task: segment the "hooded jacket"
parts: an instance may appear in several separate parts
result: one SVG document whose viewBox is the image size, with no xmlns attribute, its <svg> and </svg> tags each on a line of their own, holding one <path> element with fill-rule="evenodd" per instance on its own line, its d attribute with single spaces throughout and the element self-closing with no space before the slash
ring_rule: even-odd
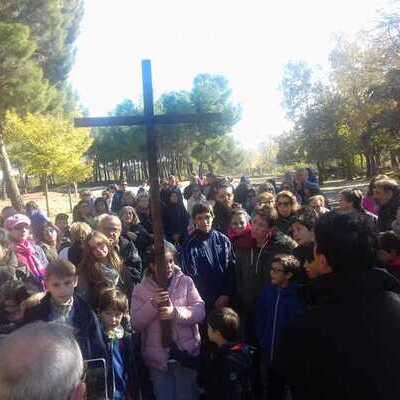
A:
<svg viewBox="0 0 400 400">
<path fill-rule="evenodd" d="M 235 269 L 237 298 L 239 309 L 245 312 L 250 312 L 254 311 L 258 297 L 266 284 L 270 283 L 270 273 L 272 261 L 275 255 L 282 253 L 291 254 L 293 250 L 297 245 L 290 237 L 277 230 L 273 230 L 270 236 L 262 248 L 240 249 L 236 249 L 236 264 Z"/>
<path fill-rule="evenodd" d="M 305 291 L 306 297 L 311 308 L 303 317 L 292 324 L 282 336 L 274 361 L 276 371 L 285 378 L 291 389 L 293 400 L 306 399 L 347 400 L 362 399 L 367 400 L 400 398 L 400 382 L 397 368 L 400 364 L 400 348 L 398 344 L 400 333 L 400 284 L 384 270 L 372 269 L 368 271 L 345 274 L 328 274 L 315 279 Z"/>
<path fill-rule="evenodd" d="M 233 296 L 235 289 L 234 275 L 235 263 L 235 258 L 231 242 L 225 235 L 215 230 L 211 230 L 208 234 L 196 229 L 190 236 L 184 247 L 182 259 L 182 268 L 183 272 L 192 278 L 200 294 L 205 303 L 207 311 L 212 309 L 216 300 L 222 295 Z"/>
<path fill-rule="evenodd" d="M 256 326 L 257 338 L 261 347 L 266 364 L 270 365 L 273 360 L 276 345 L 283 332 L 291 322 L 300 317 L 305 312 L 305 306 L 300 300 L 298 292 L 300 285 L 293 283 L 285 288 L 280 288 L 275 285 L 268 285 L 262 292 L 258 300 L 256 312 Z"/>
<path fill-rule="evenodd" d="M 181 349 L 187 351 L 191 354 L 195 355 L 199 354 L 200 346 L 200 336 L 198 326 L 203 320 L 205 316 L 204 303 L 199 294 L 191 278 L 183 274 L 179 267 L 175 267 L 175 271 L 168 289 L 170 299 L 176 310 L 176 314 L 175 318 L 171 320 L 172 328 L 172 335 L 175 342 Z M 167 363 L 169 355 L 169 350 L 163 347 L 161 341 L 161 322 L 158 316 L 158 310 L 153 306 L 152 301 L 156 294 L 156 291 L 160 288 L 150 275 L 147 275 L 140 284 L 135 287 L 133 291 L 132 298 L 131 316 L 134 328 L 141 336 L 141 350 L 145 364 L 149 367 L 164 370 L 167 368 Z"/>
</svg>

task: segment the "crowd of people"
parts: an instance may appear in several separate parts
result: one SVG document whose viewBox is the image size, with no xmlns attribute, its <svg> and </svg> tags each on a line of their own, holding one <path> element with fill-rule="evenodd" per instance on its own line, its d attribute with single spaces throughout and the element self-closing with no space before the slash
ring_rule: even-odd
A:
<svg viewBox="0 0 400 400">
<path fill-rule="evenodd" d="M 375 176 L 365 194 L 359 189 L 347 188 L 340 192 L 338 205 L 333 209 L 321 191 L 316 174 L 309 167 L 286 173 L 279 186 L 273 179 L 256 186 L 245 176 L 235 188 L 230 178 L 218 178 L 210 172 L 204 181 L 195 175 L 182 192 L 176 177 L 161 182 L 160 192 L 165 240 L 165 276 L 157 269 L 148 185 L 141 187 L 137 193 L 130 191 L 126 181 L 110 186 L 96 199 L 90 191 L 82 191 L 70 222 L 68 214 L 58 214 L 53 223 L 34 202 L 27 203 L 24 214 L 6 206 L 1 212 L 0 250 L 0 397 L 7 400 L 38 399 L 85 399 L 83 360 L 103 359 L 106 366 L 106 395 L 108 399 L 179 400 L 211 400 L 388 399 L 400 396 L 397 368 L 400 364 L 400 351 L 397 338 L 400 332 L 400 184 L 386 175 Z"/>
</svg>

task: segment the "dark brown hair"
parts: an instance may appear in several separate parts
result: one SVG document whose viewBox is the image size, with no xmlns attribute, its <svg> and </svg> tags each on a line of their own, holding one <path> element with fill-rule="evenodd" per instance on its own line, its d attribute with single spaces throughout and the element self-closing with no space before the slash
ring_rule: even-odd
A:
<svg viewBox="0 0 400 400">
<path fill-rule="evenodd" d="M 255 208 L 255 213 L 261 217 L 267 222 L 269 227 L 272 227 L 276 225 L 278 218 L 278 213 L 276 209 L 272 206 L 268 204 L 264 204 L 260 205 Z"/>
<path fill-rule="evenodd" d="M 240 321 L 238 314 L 231 308 L 226 307 L 217 310 L 213 310 L 210 314 L 207 320 L 208 325 L 214 330 L 219 331 L 223 338 L 228 341 L 233 341 L 237 339 L 239 331 Z"/>
<path fill-rule="evenodd" d="M 283 254 L 278 254 L 280 255 L 276 255 L 272 260 L 272 263 L 277 263 L 281 264 L 283 268 L 285 273 L 292 273 L 294 274 L 299 271 L 300 267 L 300 262 L 295 256 L 291 255 Z"/>
<path fill-rule="evenodd" d="M 98 308 L 100 313 L 105 310 L 110 309 L 120 312 L 123 314 L 127 314 L 129 310 L 128 300 L 125 294 L 119 290 L 112 288 L 103 290 L 100 294 L 99 299 L 99 304 Z"/>
</svg>

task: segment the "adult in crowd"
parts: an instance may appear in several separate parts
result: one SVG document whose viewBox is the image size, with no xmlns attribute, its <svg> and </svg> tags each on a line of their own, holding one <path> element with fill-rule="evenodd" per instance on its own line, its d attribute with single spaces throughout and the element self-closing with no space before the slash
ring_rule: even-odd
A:
<svg viewBox="0 0 400 400">
<path fill-rule="evenodd" d="M 212 173 L 210 172 L 206 174 L 206 183 L 203 188 L 203 193 L 208 201 L 215 201 L 218 187 L 218 182 L 217 177 Z"/>
<path fill-rule="evenodd" d="M 370 180 L 370 181 L 367 193 L 366 194 L 363 198 L 362 203 L 362 207 L 373 214 L 378 215 L 378 211 L 379 209 L 378 205 L 375 200 L 374 196 L 375 184 L 377 180 L 386 179 L 390 178 L 389 177 L 385 175 L 379 175 L 374 177 Z"/>
<path fill-rule="evenodd" d="M 380 232 L 388 231 L 392 229 L 392 223 L 396 218 L 397 211 L 400 206 L 400 189 L 398 183 L 393 179 L 382 179 L 375 182 L 374 196 L 375 200 L 379 207 L 378 216 L 378 228 Z"/>
<path fill-rule="evenodd" d="M 191 197 L 193 193 L 194 188 L 200 186 L 200 181 L 198 176 L 194 174 L 192 174 L 190 178 L 190 182 L 188 186 L 184 189 L 183 196 L 186 200 L 189 200 Z"/>
<path fill-rule="evenodd" d="M 362 208 L 362 203 L 363 193 L 358 189 L 354 189 L 348 188 L 344 189 L 340 192 L 339 199 L 339 206 L 338 208 L 340 211 L 345 213 L 354 212 L 358 213 L 366 218 L 371 224 L 376 225 L 377 221 L 377 216 L 367 211 Z"/>
<path fill-rule="evenodd" d="M 124 266 L 124 274 L 123 278 L 125 282 L 126 287 L 125 291 L 129 299 L 133 288 L 137 284 L 142 280 L 143 272 L 142 261 L 137 248 L 132 240 L 129 240 L 121 236 L 122 230 L 122 225 L 121 221 L 117 216 L 111 215 L 105 215 L 99 222 L 98 230 L 104 234 L 110 241 L 113 248 L 122 259 Z"/>
<path fill-rule="evenodd" d="M 222 184 L 218 189 L 216 196 L 216 202 L 214 208 L 214 213 L 213 228 L 225 234 L 228 232 L 234 209 L 238 207 L 237 203 L 234 202 L 234 195 L 233 186 L 226 184 Z"/>
<path fill-rule="evenodd" d="M 142 196 L 138 196 L 137 203 L 135 208 L 140 220 L 143 227 L 151 234 L 153 233 L 152 222 L 150 204 L 150 200 L 148 195 L 140 195 Z"/>
<path fill-rule="evenodd" d="M 73 222 L 84 222 L 91 226 L 93 229 L 95 226 L 95 221 L 91 207 L 89 202 L 85 200 L 82 200 L 78 202 L 78 204 L 74 207 L 73 212 Z"/>
<path fill-rule="evenodd" d="M 41 231 L 42 233 L 43 226 L 48 223 L 54 227 L 52 223 L 43 212 L 39 207 L 37 203 L 33 201 L 29 201 L 26 205 L 26 214 L 31 221 L 31 231 L 34 239 L 37 240 L 39 237 Z"/>
<path fill-rule="evenodd" d="M 301 168 L 296 171 L 294 185 L 295 183 L 295 189 L 296 193 L 295 193 L 302 205 L 306 205 L 309 197 L 319 194 L 319 184 L 316 182 L 310 181 L 309 171 L 305 168 Z"/>
<path fill-rule="evenodd" d="M 85 400 L 86 387 L 82 380 L 84 369 L 82 355 L 73 333 L 73 329 L 65 324 L 38 322 L 23 327 L 15 331 L 0 342 L 0 399 L 5 400 L 27 400 L 31 399 L 50 400 Z"/>
<path fill-rule="evenodd" d="M 278 213 L 277 228 L 286 235 L 289 235 L 292 222 L 295 215 L 299 208 L 296 196 L 292 193 L 287 191 L 283 191 L 278 193 L 276 197 L 276 208 Z"/>
<path fill-rule="evenodd" d="M 133 241 L 135 245 L 138 250 L 141 257 L 143 257 L 145 251 L 152 242 L 152 238 L 145 228 L 141 225 L 139 217 L 134 208 L 129 206 L 126 206 L 121 209 L 120 214 L 120 219 L 122 223 L 122 236 L 129 240 Z"/>
<path fill-rule="evenodd" d="M 191 198 L 188 199 L 187 204 L 187 210 L 189 214 L 190 215 L 191 215 L 193 208 L 195 204 L 205 203 L 207 202 L 206 198 L 203 193 L 202 195 L 201 188 L 199 185 L 193 186 Z"/>
<path fill-rule="evenodd" d="M 183 196 L 179 186 L 180 186 L 180 184 L 179 180 L 176 176 L 172 175 L 170 175 L 169 178 L 168 185 L 170 193 L 171 191 L 175 191 L 179 197 L 180 200 L 183 204 Z"/>
<path fill-rule="evenodd" d="M 25 266 L 29 272 L 31 280 L 35 283 L 35 287 L 37 291 L 45 291 L 45 285 L 44 280 L 48 261 L 43 251 L 40 247 L 29 240 L 31 221 L 26 215 L 20 214 L 16 214 L 6 219 L 5 224 L 5 228 L 8 232 L 10 241 L 10 249 L 16 254 L 19 264 Z"/>
<path fill-rule="evenodd" d="M 94 204 L 95 212 L 95 216 L 99 216 L 103 214 L 108 214 L 110 211 L 107 200 L 102 197 L 98 197 L 97 199 L 96 197 Z"/>
<path fill-rule="evenodd" d="M 108 209 L 109 210 L 111 210 L 112 201 L 113 197 L 113 193 L 109 190 L 108 189 L 103 191 L 102 192 L 102 198 L 106 201 Z"/>
<path fill-rule="evenodd" d="M 166 240 L 176 245 L 182 245 L 186 238 L 187 238 L 189 221 L 189 215 L 178 193 L 178 189 L 171 189 L 169 197 L 168 202 L 163 210 L 163 223 Z"/>
<path fill-rule="evenodd" d="M 193 207 L 192 216 L 195 225 L 195 229 L 188 239 L 185 245 L 182 257 L 182 271 L 192 278 L 201 296 L 205 303 L 207 313 L 214 308 L 220 308 L 228 306 L 234 294 L 234 277 L 235 259 L 232 245 L 228 237 L 216 230 L 212 226 L 214 216 L 212 207 L 208 204 L 198 204 Z"/>
<path fill-rule="evenodd" d="M 118 214 L 122 206 L 122 199 L 124 194 L 128 187 L 128 184 L 126 180 L 122 180 L 120 184 L 119 190 L 116 191 L 113 196 L 111 207 L 111 211 L 117 214 Z"/>
<path fill-rule="evenodd" d="M 293 400 L 304 399 L 383 399 L 399 398 L 400 394 L 400 383 L 395 366 L 400 365 L 400 349 L 398 345 L 398 338 L 400 334 L 400 284 L 384 270 L 376 269 L 376 238 L 365 219 L 356 213 L 343 214 L 332 211 L 320 217 L 315 226 L 315 267 L 317 274 L 305 293 L 310 309 L 303 318 L 293 323 L 282 337 L 275 359 L 275 369 L 289 384 Z"/>
<path fill-rule="evenodd" d="M 64 247 L 59 253 L 59 258 L 62 260 L 67 260 L 71 262 L 76 266 L 78 266 L 82 260 L 83 256 L 83 250 L 85 246 L 86 240 L 89 235 L 92 231 L 92 228 L 87 224 L 83 222 L 75 222 L 71 225 L 70 230 L 71 246 Z"/>
<path fill-rule="evenodd" d="M 4 227 L 4 223 L 7 218 L 18 213 L 12 206 L 5 206 L 1 211 L 0 219 L 1 225 L 1 227 Z"/>
<path fill-rule="evenodd" d="M 163 205 L 167 204 L 169 197 L 170 190 L 168 180 L 166 179 L 162 179 L 160 183 L 160 198 L 162 205 Z M 139 194 L 138 195 L 139 197 Z"/>
<path fill-rule="evenodd" d="M 125 206 L 129 206 L 134 207 L 136 204 L 136 198 L 135 194 L 131 191 L 127 191 L 129 190 L 125 191 L 122 197 L 121 206 L 121 208 Z"/>
<path fill-rule="evenodd" d="M 84 201 L 88 203 L 92 214 L 94 214 L 95 210 L 94 205 L 94 200 L 95 202 L 93 195 L 91 191 L 87 189 L 86 189 L 79 191 L 79 196 L 81 201 Z"/>
<path fill-rule="evenodd" d="M 240 184 L 236 187 L 234 195 L 235 202 L 244 205 L 247 203 L 249 188 L 250 190 L 251 186 L 250 178 L 246 176 L 242 176 L 240 179 Z"/>
</svg>

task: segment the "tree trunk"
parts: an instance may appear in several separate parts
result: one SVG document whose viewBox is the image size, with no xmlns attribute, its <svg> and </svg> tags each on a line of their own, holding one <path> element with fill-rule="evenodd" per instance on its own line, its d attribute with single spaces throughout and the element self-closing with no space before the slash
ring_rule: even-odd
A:
<svg viewBox="0 0 400 400">
<path fill-rule="evenodd" d="M 48 181 L 48 177 L 49 176 L 45 175 L 43 177 L 43 186 L 45 197 L 46 205 L 46 209 L 48 217 L 50 217 L 50 211 L 49 198 Z"/>
<path fill-rule="evenodd" d="M 70 211 L 72 214 L 73 210 L 73 205 L 72 198 L 71 189 L 69 185 L 68 187 L 68 193 L 69 201 Z"/>
<path fill-rule="evenodd" d="M 12 206 L 19 212 L 23 212 L 24 207 L 24 203 L 17 184 L 15 179 L 12 175 L 12 169 L 11 165 L 6 148 L 3 136 L 1 131 L 0 133 L 0 162 L 3 173 L 3 179 L 5 180 L 7 193 L 11 201 Z"/>
<path fill-rule="evenodd" d="M 78 191 L 78 186 L 77 182 L 73 182 L 74 193 L 76 198 L 77 198 L 79 194 Z"/>
</svg>

